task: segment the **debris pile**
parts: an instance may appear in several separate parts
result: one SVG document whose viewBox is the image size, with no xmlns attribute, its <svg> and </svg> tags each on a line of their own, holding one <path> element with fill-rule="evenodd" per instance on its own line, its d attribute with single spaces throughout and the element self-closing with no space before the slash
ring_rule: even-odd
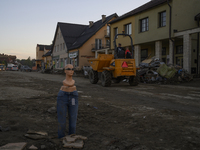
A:
<svg viewBox="0 0 200 150">
<path fill-rule="evenodd" d="M 171 65 L 167 65 L 163 62 L 162 62 L 157 58 L 153 57 L 149 59 L 146 59 L 139 64 L 140 69 L 138 71 L 140 78 L 140 82 L 147 83 L 159 83 L 170 84 L 174 83 L 187 82 L 192 80 L 193 78 L 194 77 L 190 74 L 180 66 L 176 65 L 176 66 Z"/>
</svg>

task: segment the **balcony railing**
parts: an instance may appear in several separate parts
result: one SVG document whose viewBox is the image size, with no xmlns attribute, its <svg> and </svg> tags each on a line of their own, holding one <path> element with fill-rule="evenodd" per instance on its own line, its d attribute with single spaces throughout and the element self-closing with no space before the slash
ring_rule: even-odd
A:
<svg viewBox="0 0 200 150">
<path fill-rule="evenodd" d="M 108 48 L 110 47 L 110 43 L 106 43 L 108 44 L 95 45 L 97 44 L 92 44 L 92 50 L 99 50 L 103 49 Z"/>
</svg>

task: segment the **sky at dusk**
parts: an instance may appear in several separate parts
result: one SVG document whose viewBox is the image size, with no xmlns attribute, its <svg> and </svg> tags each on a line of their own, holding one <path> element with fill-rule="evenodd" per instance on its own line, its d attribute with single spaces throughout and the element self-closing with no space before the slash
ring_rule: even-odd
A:
<svg viewBox="0 0 200 150">
<path fill-rule="evenodd" d="M 96 21 L 101 19 L 101 15 L 105 15 L 108 16 L 116 12 L 118 16 L 120 16 L 150 1 L 151 0 L 103 0 L 99 1 L 93 0 L 0 0 L 0 52 L 9 55 L 16 55 L 18 59 L 27 59 L 30 55 L 31 59 L 36 59 L 36 45 L 38 44 L 51 45 L 55 33 L 57 22 L 71 23 L 89 25 L 89 21 Z"/>
</svg>

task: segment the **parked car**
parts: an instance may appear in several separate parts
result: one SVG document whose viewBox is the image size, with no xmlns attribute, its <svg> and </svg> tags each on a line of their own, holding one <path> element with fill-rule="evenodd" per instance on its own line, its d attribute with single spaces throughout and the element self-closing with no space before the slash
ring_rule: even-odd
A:
<svg viewBox="0 0 200 150">
<path fill-rule="evenodd" d="M 20 70 L 22 71 L 31 72 L 32 70 L 29 66 L 25 65 L 26 66 L 21 66 Z"/>
<path fill-rule="evenodd" d="M 13 65 L 11 69 L 13 71 L 18 71 L 18 66 L 17 65 Z"/>
<path fill-rule="evenodd" d="M 7 66 L 6 71 L 11 71 L 12 69 L 12 67 L 8 67 Z"/>
<path fill-rule="evenodd" d="M 12 67 L 15 65 L 11 63 L 8 63 L 6 69 L 8 71 L 12 71 Z"/>
<path fill-rule="evenodd" d="M 0 64 L 0 71 L 5 71 L 5 65 L 4 64 Z"/>
</svg>

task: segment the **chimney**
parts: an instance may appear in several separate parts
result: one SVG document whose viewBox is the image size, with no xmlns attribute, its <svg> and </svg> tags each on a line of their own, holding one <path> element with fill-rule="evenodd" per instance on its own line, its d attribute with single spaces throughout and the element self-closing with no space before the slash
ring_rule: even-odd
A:
<svg viewBox="0 0 200 150">
<path fill-rule="evenodd" d="M 102 21 L 103 23 L 106 19 L 106 15 L 102 15 Z"/>
<path fill-rule="evenodd" d="M 91 28 L 93 26 L 94 22 L 93 21 L 89 21 L 89 28 Z"/>
</svg>

